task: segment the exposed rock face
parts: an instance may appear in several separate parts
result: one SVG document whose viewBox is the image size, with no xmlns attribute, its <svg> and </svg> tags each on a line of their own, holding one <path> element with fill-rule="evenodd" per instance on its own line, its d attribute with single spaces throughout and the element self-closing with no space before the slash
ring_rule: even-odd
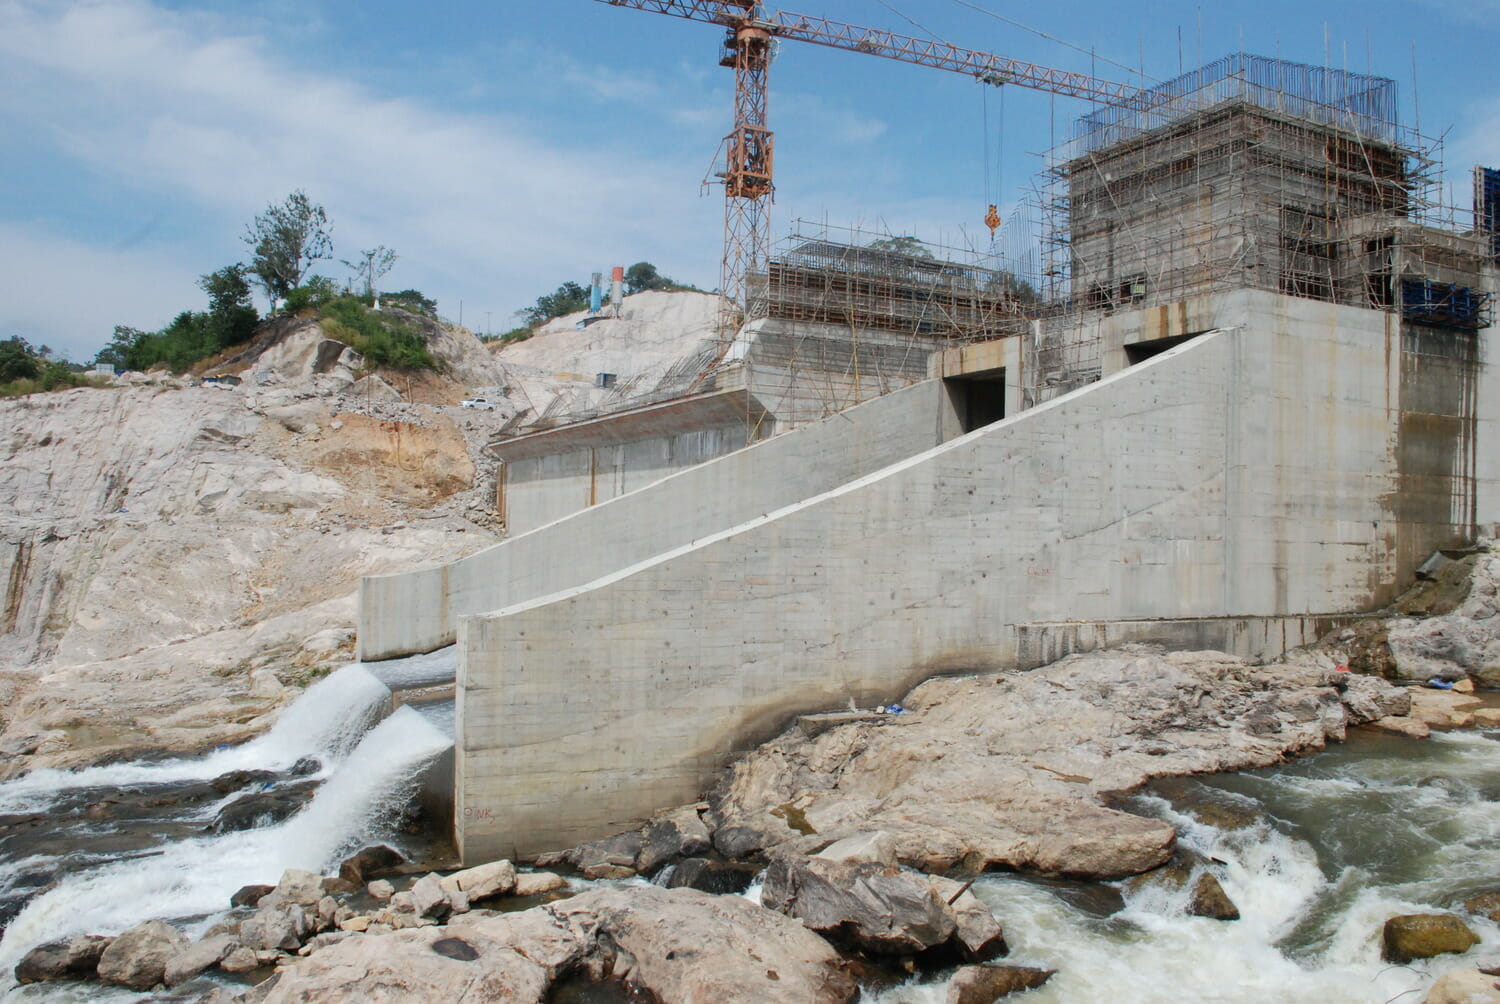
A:
<svg viewBox="0 0 1500 1004">
<path fill-rule="evenodd" d="M 1479 939 L 1459 918 L 1444 914 L 1414 914 L 1392 917 L 1385 923 L 1382 934 L 1382 958 L 1392 963 L 1403 964 L 1419 959 L 1447 953 L 1462 953 L 1479 943 Z"/>
<path fill-rule="evenodd" d="M 854 863 L 818 858 L 789 858 L 775 860 L 767 870 L 762 893 L 762 905 L 801 920 L 805 926 L 849 947 L 877 954 L 913 954 L 949 941 L 958 925 L 953 910 L 942 900 L 924 876 L 876 863 Z"/>
<path fill-rule="evenodd" d="M 189 943 L 185 935 L 173 927 L 160 921 L 150 921 L 126 931 L 113 940 L 100 956 L 97 970 L 99 978 L 104 982 L 122 985 L 135 990 L 147 990 L 163 981 L 167 965 L 187 948 Z"/>
<path fill-rule="evenodd" d="M 936 679 L 919 686 L 903 703 L 914 714 L 836 727 L 814 737 L 786 734 L 739 762 L 712 799 L 715 845 L 728 856 L 743 857 L 758 849 L 814 850 L 835 840 L 877 828 L 891 833 L 901 862 L 930 872 L 1000 867 L 1078 877 L 1117 878 L 1161 865 L 1171 853 L 1175 835 L 1170 825 L 1105 808 L 1098 797 L 1132 788 L 1153 777 L 1264 766 L 1343 737 L 1346 727 L 1401 704 L 1398 689 L 1313 664 L 1257 666 L 1219 653 L 1172 653 L 1129 648 L 1068 658 L 1033 672 Z M 1352 687 L 1357 713 L 1341 700 Z"/>
<path fill-rule="evenodd" d="M 249 1001 L 486 1000 L 541 1002 L 560 975 L 585 971 L 599 978 L 612 976 L 668 1002 L 710 1002 L 745 1000 L 830 1004 L 851 1001 L 857 989 L 828 944 L 792 920 L 736 897 L 714 897 L 691 891 L 638 887 L 627 889 L 597 889 L 565 901 L 519 913 L 482 916 L 467 914 L 445 926 L 409 929 L 375 938 L 356 936 L 318 951 L 249 994 Z"/>
<path fill-rule="evenodd" d="M 1388 622 L 1388 641 L 1395 677 L 1421 681 L 1435 676 L 1456 681 L 1468 674 L 1489 685 L 1500 684 L 1500 567 L 1500 554 L 1482 552 L 1442 570 L 1438 582 L 1448 584 L 1452 599 L 1463 596 L 1455 607 L 1451 601 L 1434 607 L 1436 615 L 1424 619 L 1398 618 Z M 1469 573 L 1467 594 L 1461 593 L 1464 572 Z M 1412 613 L 1428 612 L 1419 608 Z"/>
<path fill-rule="evenodd" d="M 753 880 L 756 871 L 705 858 L 690 858 L 677 864 L 665 883 L 667 888 L 690 888 L 709 893 L 721 895 L 743 893 Z"/>
<path fill-rule="evenodd" d="M 634 863 L 634 869 L 644 875 L 653 874 L 664 865 L 683 858 L 703 854 L 711 848 L 710 835 L 696 808 L 689 806 L 663 814 L 649 822 L 642 832 L 642 844 Z"/>
</svg>

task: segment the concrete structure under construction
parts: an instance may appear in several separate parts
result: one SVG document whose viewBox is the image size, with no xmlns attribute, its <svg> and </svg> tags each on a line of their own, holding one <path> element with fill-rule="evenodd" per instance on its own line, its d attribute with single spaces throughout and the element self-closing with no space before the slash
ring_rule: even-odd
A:
<svg viewBox="0 0 1500 1004">
<path fill-rule="evenodd" d="M 798 713 L 891 701 L 932 673 L 1042 664 L 1069 652 L 1135 640 L 1272 657 L 1394 597 L 1433 549 L 1465 543 L 1500 520 L 1500 373 L 1485 335 L 1497 282 L 1491 233 L 1433 226 L 1424 209 L 1420 157 L 1394 127 L 1394 92 L 1377 79 L 1240 57 L 1162 86 L 1150 113 L 1101 108 L 1056 165 L 1070 284 L 1020 330 L 978 340 L 954 336 L 924 352 L 927 379 L 670 473 L 574 512 L 449 566 L 363 581 L 359 649 L 366 660 L 459 644 L 455 829 L 465 860 L 533 854 L 630 827 L 656 809 L 697 799 L 735 752 L 773 735 Z M 741 385 L 680 402 L 681 413 L 615 417 L 661 439 L 708 433 L 722 408 L 773 411 L 761 390 Z M 599 440 L 606 433 L 581 427 L 550 432 L 560 446 Z"/>
</svg>

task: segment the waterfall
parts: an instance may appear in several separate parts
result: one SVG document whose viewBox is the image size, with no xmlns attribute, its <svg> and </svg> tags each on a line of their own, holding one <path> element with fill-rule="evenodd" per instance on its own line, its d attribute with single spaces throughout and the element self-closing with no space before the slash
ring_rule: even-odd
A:
<svg viewBox="0 0 1500 1004">
<path fill-rule="evenodd" d="M 42 768 L 0 785 L 0 814 L 43 812 L 61 792 L 83 788 L 115 788 L 210 779 L 231 771 L 253 769 L 284 770 L 303 757 L 314 756 L 325 761 L 325 766 L 342 759 L 381 714 L 390 696 L 387 686 L 364 664 L 350 663 L 314 684 L 283 710 L 269 733 L 238 746 L 221 748 L 204 757 L 113 764 L 70 771 Z"/>
<path fill-rule="evenodd" d="M 83 933 L 116 933 L 151 918 L 202 918 L 227 911 L 231 895 L 245 884 L 274 883 L 288 867 L 324 872 L 365 841 L 393 838 L 381 828 L 409 799 L 422 769 L 451 745 L 451 739 L 410 708 L 402 708 L 369 732 L 325 782 L 305 809 L 279 825 L 218 836 L 204 836 L 169 842 L 150 855 L 109 863 L 65 876 L 58 885 L 31 900 L 0 937 L 0 980 L 8 980 L 18 958 L 37 944 Z"/>
</svg>

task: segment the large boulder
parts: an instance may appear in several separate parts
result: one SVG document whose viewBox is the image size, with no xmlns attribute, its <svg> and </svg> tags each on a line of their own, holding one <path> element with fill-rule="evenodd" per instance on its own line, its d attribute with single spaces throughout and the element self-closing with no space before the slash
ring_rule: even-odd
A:
<svg viewBox="0 0 1500 1004">
<path fill-rule="evenodd" d="M 1212 873 L 1204 872 L 1199 874 L 1190 893 L 1187 911 L 1190 915 L 1218 920 L 1230 921 L 1240 919 L 1240 912 L 1217 879 Z"/>
<path fill-rule="evenodd" d="M 515 886 L 511 894 L 518 898 L 537 896 L 565 889 L 569 886 L 568 880 L 552 872 L 536 871 L 534 872 L 517 872 L 515 879 Z"/>
<path fill-rule="evenodd" d="M 287 869 L 274 889 L 259 901 L 259 906 L 266 907 L 284 904 L 295 904 L 304 908 L 314 908 L 324 894 L 322 876 L 314 872 L 298 869 Z"/>
<path fill-rule="evenodd" d="M 410 891 L 413 904 L 413 911 L 418 917 L 440 919 L 446 916 L 452 908 L 446 892 L 441 883 L 441 879 L 435 874 L 428 874 L 414 883 Z"/>
<path fill-rule="evenodd" d="M 75 980 L 94 976 L 101 958 L 113 939 L 105 937 L 85 935 L 41 945 L 29 951 L 14 968 L 16 982 L 23 984 L 61 980 Z"/>
<path fill-rule="evenodd" d="M 359 886 L 365 885 L 375 877 L 404 863 L 405 859 L 400 853 L 385 845 L 372 845 L 364 848 L 341 863 L 339 876 L 354 885 Z"/>
<path fill-rule="evenodd" d="M 1042 986 L 1055 974 L 1055 970 L 1016 966 L 965 966 L 956 971 L 946 986 L 945 1004 L 991 1004 L 1008 995 Z"/>
<path fill-rule="evenodd" d="M 517 874 L 513 864 L 508 859 L 483 864 L 451 874 L 441 880 L 441 887 L 446 891 L 462 891 L 470 905 L 489 899 L 512 894 L 516 886 Z"/>
<path fill-rule="evenodd" d="M 1385 923 L 1382 934 L 1382 957 L 1388 962 L 1401 964 L 1446 953 L 1464 953 L 1480 941 L 1473 931 L 1456 916 L 1441 914 L 1414 914 L 1392 917 Z"/>
<path fill-rule="evenodd" d="M 1172 854 L 1176 833 L 1169 823 L 1111 809 L 1108 799 L 1157 777 L 1236 770 L 1273 764 L 1343 737 L 1350 722 L 1402 705 L 1398 689 L 1378 680 L 1354 682 L 1329 659 L 1298 664 L 1257 665 L 1217 652 L 1164 653 L 1141 645 L 1077 655 L 1034 671 L 929 679 L 901 701 L 912 714 L 852 722 L 812 735 L 788 732 L 737 762 L 709 800 L 715 848 L 728 857 L 815 852 L 833 842 L 878 829 L 890 833 L 900 862 L 931 873 L 1001 869 L 1087 879 L 1120 879 L 1162 865 Z"/>
<path fill-rule="evenodd" d="M 689 858 L 677 864 L 665 881 L 666 888 L 690 888 L 717 895 L 730 895 L 743 893 L 753 881 L 756 871 L 715 860 L 703 858 Z"/>
<path fill-rule="evenodd" d="M 166 965 L 163 980 L 167 986 L 175 986 L 195 977 L 200 973 L 218 964 L 228 955 L 240 946 L 237 937 L 229 934 L 219 934 L 206 937 L 176 956 Z"/>
<path fill-rule="evenodd" d="M 1422 1004 L 1500 1004 L 1500 979 L 1476 969 L 1454 970 L 1436 980 Z"/>
<path fill-rule="evenodd" d="M 955 933 L 947 946 L 939 946 L 938 954 L 956 955 L 959 960 L 971 963 L 983 963 L 1007 954 L 1009 950 L 1002 927 L 989 908 L 964 885 L 954 880 L 938 876 L 931 876 L 927 879 L 941 900 L 953 910 L 956 921 Z"/>
<path fill-rule="evenodd" d="M 313 925 L 306 911 L 297 903 L 284 903 L 279 905 L 263 906 L 253 915 L 240 923 L 238 941 L 244 946 L 252 949 L 293 951 L 300 947 L 303 941 L 313 933 Z"/>
<path fill-rule="evenodd" d="M 779 857 L 768 867 L 762 891 L 763 906 L 799 919 L 806 926 L 841 944 L 878 954 L 914 954 L 949 941 L 958 925 L 953 910 L 940 898 L 924 875 L 874 863 L 851 863 L 818 858 Z"/>
<path fill-rule="evenodd" d="M 654 818 L 642 831 L 642 843 L 632 867 L 643 876 L 652 874 L 665 865 L 681 859 L 706 853 L 711 848 L 711 837 L 695 806 L 688 806 L 665 813 Z"/>
<path fill-rule="evenodd" d="M 126 931 L 113 940 L 101 955 L 97 969 L 101 981 L 125 986 L 138 991 L 147 990 L 163 982 L 166 966 L 188 947 L 189 942 L 186 936 L 170 925 L 160 921 L 149 921 Z"/>
<path fill-rule="evenodd" d="M 587 972 L 597 979 L 614 978 L 659 1000 L 676 1002 L 785 1001 L 800 1004 L 846 1004 L 857 991 L 834 949 L 794 921 L 737 897 L 713 897 L 693 891 L 638 887 L 595 889 L 570 899 L 518 913 L 465 915 L 445 926 L 401 930 L 378 937 L 352 937 L 311 954 L 250 993 L 246 1001 L 270 1004 L 313 1001 L 486 1000 L 540 1004 L 561 973 Z"/>
</svg>

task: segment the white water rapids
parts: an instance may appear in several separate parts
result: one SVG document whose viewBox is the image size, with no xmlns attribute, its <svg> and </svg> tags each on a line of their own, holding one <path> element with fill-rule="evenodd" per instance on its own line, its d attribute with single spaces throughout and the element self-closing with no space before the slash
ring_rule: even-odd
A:
<svg viewBox="0 0 1500 1004">
<path fill-rule="evenodd" d="M 1393 999 L 1418 1003 L 1437 974 L 1494 960 L 1500 947 L 1500 927 L 1482 918 L 1463 916 L 1482 942 L 1470 951 L 1395 967 L 1380 958 L 1380 933 L 1385 920 L 1397 914 L 1459 911 L 1466 897 L 1500 883 L 1500 742 L 1474 732 L 1435 733 L 1427 742 L 1361 738 L 1284 768 L 1206 779 L 1201 789 L 1221 804 L 1253 811 L 1260 821 L 1239 830 L 1213 827 L 1151 795 L 1136 800 L 1135 809 L 1163 816 L 1178 827 L 1182 845 L 1225 864 L 1212 870 L 1242 914 L 1232 923 L 1187 915 L 1188 890 L 1163 883 L 1119 883 L 1126 909 L 1107 918 L 1087 915 L 1035 882 L 997 876 L 983 877 L 973 889 L 1003 923 L 1012 954 L 1004 962 L 1058 970 L 1045 986 L 1007 999 L 1031 1004 L 1180 1004 L 1185 1001 L 1379 1004 Z M 941 1004 L 944 984 L 916 981 L 866 998 L 884 1004 Z"/>
<path fill-rule="evenodd" d="M 391 692 L 365 665 L 351 664 L 314 685 L 288 707 L 268 734 L 239 747 L 219 750 L 204 757 L 103 766 L 73 772 L 39 771 L 0 786 L 0 812 L 40 812 L 69 790 L 201 782 L 235 770 L 285 769 L 306 755 L 323 760 L 322 783 L 306 807 L 279 824 L 235 832 L 174 839 L 128 857 L 85 861 L 83 868 L 63 872 L 55 885 L 31 899 L 0 936 L 0 993 L 10 984 L 14 964 L 34 945 L 83 933 L 116 933 L 150 918 L 198 921 L 201 927 L 228 908 L 231 895 L 244 885 L 275 882 L 287 867 L 326 872 L 360 844 L 392 839 L 385 827 L 409 801 L 422 770 L 452 744 L 452 735 L 415 710 L 404 706 L 372 728 Z M 0 892 L 29 866 L 61 861 L 36 856 L 0 867 Z M 207 821 L 218 807 L 236 796 L 233 792 L 220 803 L 184 810 L 185 819 Z M 20 992 L 28 999 L 69 989 L 54 985 Z"/>
</svg>

